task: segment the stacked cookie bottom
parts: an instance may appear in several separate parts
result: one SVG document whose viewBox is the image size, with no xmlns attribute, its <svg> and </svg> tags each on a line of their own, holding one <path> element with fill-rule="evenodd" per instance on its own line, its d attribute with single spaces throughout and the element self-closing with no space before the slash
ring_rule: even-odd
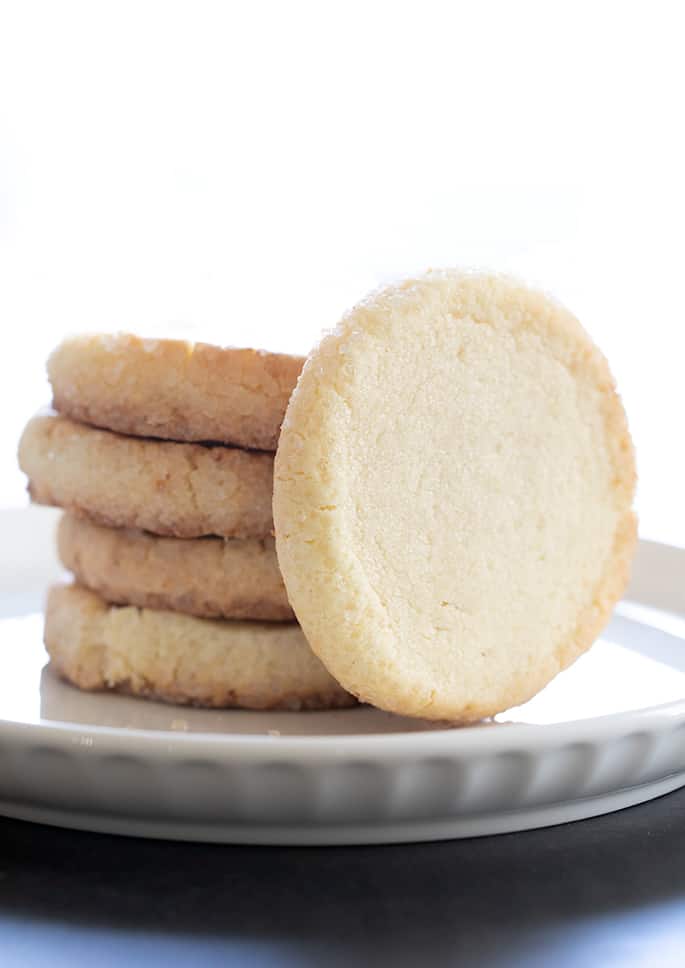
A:
<svg viewBox="0 0 685 968">
<path fill-rule="evenodd" d="M 148 343 L 129 336 L 77 338 L 61 345 L 50 359 L 49 370 L 57 412 L 41 415 L 28 422 L 18 452 L 33 501 L 66 509 L 58 530 L 59 559 L 74 574 L 75 584 L 51 588 L 46 611 L 45 642 L 57 673 L 83 689 L 107 689 L 201 706 L 264 709 L 324 709 L 352 705 L 355 700 L 339 686 L 309 648 L 289 606 L 277 562 L 272 534 L 273 453 L 249 447 L 275 445 L 281 418 L 302 361 L 297 358 L 197 346 L 171 341 Z M 217 389 L 227 398 L 217 406 Z"/>
</svg>

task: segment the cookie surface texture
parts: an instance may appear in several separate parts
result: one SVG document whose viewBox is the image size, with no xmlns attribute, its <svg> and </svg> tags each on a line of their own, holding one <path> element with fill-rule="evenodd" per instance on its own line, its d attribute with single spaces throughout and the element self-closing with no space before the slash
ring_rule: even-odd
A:
<svg viewBox="0 0 685 968">
<path fill-rule="evenodd" d="M 293 623 L 275 624 L 202 619 L 171 612 L 108 605 L 97 594 L 77 586 L 55 586 L 49 592 L 45 622 L 45 643 L 57 673 L 84 690 L 111 690 L 178 703 L 220 708 L 279 709 L 326 709 L 353 705 L 354 701 L 331 677 L 310 650 L 299 627 Z"/>
<path fill-rule="evenodd" d="M 227 537 L 263 537 L 272 531 L 271 501 L 273 470 L 273 455 L 220 446 L 210 447 L 129 437 L 85 425 L 59 415 L 34 416 L 25 429 L 19 447 L 19 465 L 28 477 L 31 497 L 37 503 L 58 506 L 112 527 L 134 528 L 176 537 L 222 536 Z"/>
<path fill-rule="evenodd" d="M 171 610 L 201 617 L 280 621 L 294 620 L 278 567 L 273 537 L 245 539 L 225 539 L 213 537 L 193 539 L 179 539 L 155 536 L 145 532 L 104 527 L 67 513 L 61 518 L 57 534 L 59 555 L 63 565 L 75 575 L 77 582 L 98 593 L 108 602 Z"/>
<path fill-rule="evenodd" d="M 55 408 L 66 416 L 121 433 L 183 441 L 210 441 L 263 450 L 275 450 L 285 408 L 304 361 L 301 357 L 168 339 L 143 339 L 128 333 L 79 335 L 63 341 L 52 353 L 47 364 Z"/>
<path fill-rule="evenodd" d="M 377 292 L 353 309 L 311 355 L 289 404 L 276 458 L 274 505 L 277 553 L 291 604 L 312 647 L 338 682 L 363 700 L 398 713 L 467 723 L 525 702 L 593 643 L 625 587 L 637 528 L 631 508 L 635 482 L 634 455 L 623 409 L 605 360 L 573 316 L 554 301 L 508 278 L 443 270 Z"/>
</svg>

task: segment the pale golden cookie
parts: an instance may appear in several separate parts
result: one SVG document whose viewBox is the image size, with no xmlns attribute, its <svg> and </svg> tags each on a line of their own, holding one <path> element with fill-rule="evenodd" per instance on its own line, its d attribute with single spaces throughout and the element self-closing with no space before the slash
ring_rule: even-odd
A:
<svg viewBox="0 0 685 968">
<path fill-rule="evenodd" d="M 573 316 L 549 298 L 507 278 L 445 270 L 377 292 L 352 310 L 310 356 L 287 410 L 276 459 L 274 505 L 277 551 L 290 602 L 311 646 L 338 681 L 361 699 L 394 712 L 437 719 L 472 721 L 526 701 L 592 644 L 626 585 L 637 525 L 631 508 L 635 482 L 634 457 L 625 415 L 606 362 Z"/>
<path fill-rule="evenodd" d="M 79 583 L 98 593 L 108 602 L 177 611 L 200 617 L 281 621 L 290 621 L 294 618 L 277 564 L 273 537 L 240 539 L 215 538 L 179 539 L 155 536 L 145 532 L 100 526 L 89 520 L 66 514 L 61 519 L 58 530 L 58 548 L 61 561 L 72 572 Z"/>
<path fill-rule="evenodd" d="M 61 416 L 47 415 L 33 418 L 25 428 L 19 447 L 19 464 L 28 477 L 30 495 L 36 503 L 60 506 L 108 526 L 135 528 L 159 534 L 186 538 L 211 534 L 226 537 L 263 537 L 272 531 L 271 504 L 273 461 L 272 455 L 221 446 L 209 447 L 128 437 L 84 425 Z"/>
<path fill-rule="evenodd" d="M 183 441 L 212 441 L 265 450 L 275 450 L 285 408 L 304 361 L 301 357 L 166 339 L 142 339 L 127 333 L 78 335 L 62 342 L 48 359 L 48 374 L 53 389 L 54 407 L 69 417 L 122 433 Z"/>
<path fill-rule="evenodd" d="M 178 703 L 212 707 L 238 707 L 254 709 L 326 709 L 354 705 L 354 699 L 341 689 L 310 650 L 298 625 L 291 623 L 282 624 L 201 619 L 172 612 L 107 605 L 97 594 L 77 586 L 54 586 L 49 593 L 45 621 L 45 644 L 57 673 L 84 690 L 111 690 Z"/>
</svg>

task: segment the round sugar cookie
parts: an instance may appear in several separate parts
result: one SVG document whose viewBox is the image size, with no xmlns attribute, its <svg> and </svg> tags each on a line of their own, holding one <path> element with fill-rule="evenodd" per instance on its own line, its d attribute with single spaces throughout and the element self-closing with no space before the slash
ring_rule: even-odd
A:
<svg viewBox="0 0 685 968">
<path fill-rule="evenodd" d="M 48 361 L 48 375 L 52 386 L 54 407 L 66 416 L 121 433 L 190 442 L 209 441 L 274 451 L 286 406 L 304 361 L 301 357 L 167 339 L 143 339 L 127 333 L 78 335 L 65 340 L 54 350 Z"/>
<path fill-rule="evenodd" d="M 57 535 L 59 556 L 64 566 L 73 573 L 78 583 L 98 593 L 108 602 L 176 611 L 200 617 L 279 621 L 292 621 L 294 616 L 289 604 L 276 559 L 273 537 L 238 539 L 210 537 L 191 539 L 160 537 L 140 531 L 102 527 L 89 520 L 66 513 L 60 520 Z"/>
<path fill-rule="evenodd" d="M 272 531 L 271 501 L 273 470 L 273 455 L 219 446 L 176 443 L 130 437 L 94 428 L 57 415 L 41 415 L 29 421 L 19 444 L 19 465 L 29 478 L 29 491 L 35 503 L 59 506 L 109 526 L 142 529 L 158 534 L 187 538 L 211 534 L 226 537 L 262 537 Z"/>
<path fill-rule="evenodd" d="M 512 280 L 492 275 L 437 271 L 375 293 L 347 314 L 309 357 L 286 413 L 275 464 L 274 507 L 277 552 L 289 599 L 305 635 L 332 675 L 358 698 L 395 713 L 468 722 L 525 702 L 592 644 L 624 588 L 637 534 L 632 506 L 635 480 L 634 456 L 625 416 L 607 364 L 574 317 L 551 299 Z"/>
<path fill-rule="evenodd" d="M 197 618 L 178 613 L 109 605 L 94 592 L 75 586 L 54 586 L 49 592 L 45 620 L 45 643 L 56 673 L 84 690 L 110 690 L 177 703 L 220 708 L 237 707 L 252 709 L 328 709 L 353 705 L 355 701 L 332 678 L 310 650 L 299 626 L 294 623 L 237 622 Z"/>
</svg>

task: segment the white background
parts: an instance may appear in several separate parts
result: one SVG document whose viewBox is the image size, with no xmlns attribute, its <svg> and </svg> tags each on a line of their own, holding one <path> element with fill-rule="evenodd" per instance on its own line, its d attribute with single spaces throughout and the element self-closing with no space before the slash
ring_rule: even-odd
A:
<svg viewBox="0 0 685 968">
<path fill-rule="evenodd" d="M 48 398 L 43 359 L 64 333 L 81 329 L 130 329 L 211 337 L 221 342 L 305 351 L 342 311 L 380 281 L 431 266 L 474 265 L 512 271 L 556 294 L 574 310 L 608 356 L 624 397 L 639 452 L 642 533 L 684 541 L 685 466 L 682 458 L 685 198 L 683 7 L 678 2 L 470 3 L 248 3 L 0 2 L 0 478 L 0 505 L 23 503 L 23 482 L 14 464 L 16 441 L 27 416 Z"/>
</svg>

